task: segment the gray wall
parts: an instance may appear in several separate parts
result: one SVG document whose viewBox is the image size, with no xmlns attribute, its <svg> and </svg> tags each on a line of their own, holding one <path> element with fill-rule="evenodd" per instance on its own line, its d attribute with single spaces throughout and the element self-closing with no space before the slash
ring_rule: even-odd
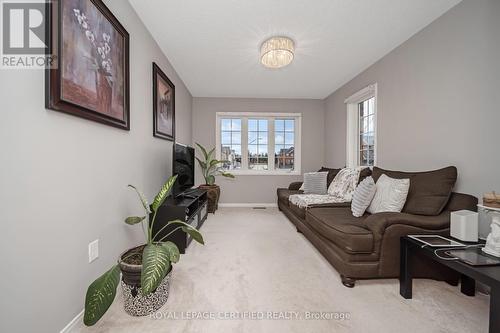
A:
<svg viewBox="0 0 500 333">
<path fill-rule="evenodd" d="M 500 190 L 500 178 L 498 174 L 500 156 L 498 152 L 500 113 L 498 94 L 500 83 L 500 0 L 465 0 L 334 93 L 326 101 L 326 163 L 333 165 L 341 165 L 345 162 L 346 114 L 345 98 L 371 83 L 378 82 L 378 165 L 385 168 L 408 170 L 426 170 L 449 165 L 457 165 L 459 172 L 458 190 L 478 195 L 491 190 Z"/>
<path fill-rule="evenodd" d="M 111 0 L 105 1 L 131 35 L 131 132 L 124 131 L 57 112 L 44 109 L 44 71 L 24 70 L 0 71 L 0 98 L 1 104 L 0 139 L 2 156 L 0 178 L 0 219 L 2 223 L 0 247 L 3 254 L 1 279 L 0 316 L 0 332 L 58 332 L 83 309 L 87 285 L 110 267 L 122 251 L 143 241 L 140 228 L 126 226 L 122 221 L 127 215 L 141 213 L 141 207 L 134 193 L 126 188 L 127 184 L 135 184 L 151 198 L 171 173 L 171 142 L 152 137 L 152 61 L 158 62 L 176 86 L 177 118 L 177 132 L 179 141 L 190 142 L 192 97 L 127 1 Z M 100 258 L 88 265 L 87 244 L 96 239 L 100 239 Z"/>
<path fill-rule="evenodd" d="M 215 147 L 216 137 L 215 129 L 217 112 L 279 112 L 302 113 L 302 172 L 315 171 L 320 168 L 324 161 L 324 102 L 319 100 L 279 99 L 250 99 L 228 98 L 193 98 L 193 141 L 211 147 Z M 221 203 L 276 203 L 276 187 L 287 187 L 290 182 L 302 179 L 302 176 L 262 176 L 242 175 L 233 180 L 218 177 L 217 182 L 221 187 Z M 202 183 L 199 170 L 197 170 L 197 184 Z"/>
</svg>

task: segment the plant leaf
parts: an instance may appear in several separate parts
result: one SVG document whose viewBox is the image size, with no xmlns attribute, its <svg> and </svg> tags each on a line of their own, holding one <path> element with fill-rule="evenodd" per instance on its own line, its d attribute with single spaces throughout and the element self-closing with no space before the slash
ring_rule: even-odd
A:
<svg viewBox="0 0 500 333">
<path fill-rule="evenodd" d="M 196 144 L 202 152 L 206 161 L 207 159 L 208 161 L 209 157 L 207 151 L 203 146 L 198 143 L 196 143 Z"/>
<path fill-rule="evenodd" d="M 209 165 L 210 169 L 211 168 L 217 165 L 218 164 L 222 163 L 222 161 L 220 161 L 213 159 L 215 160 L 210 160 Z"/>
<path fill-rule="evenodd" d="M 214 172 L 218 171 L 218 170 L 223 168 L 222 166 L 218 166 L 219 164 L 228 163 L 229 163 L 229 161 L 223 160 L 211 160 L 210 163 L 209 170 L 211 170 L 215 169 Z"/>
<path fill-rule="evenodd" d="M 141 287 L 143 294 L 147 295 L 154 291 L 160 284 L 170 268 L 169 252 L 165 246 L 154 244 L 149 244 L 144 249 L 142 257 Z"/>
<path fill-rule="evenodd" d="M 104 315 L 111 305 L 115 297 L 120 278 L 120 270 L 118 265 L 115 265 L 109 270 L 97 279 L 88 287 L 85 301 L 84 324 L 87 326 L 92 326 Z"/>
<path fill-rule="evenodd" d="M 210 175 L 205 179 L 207 180 L 207 184 L 209 185 L 213 185 L 215 182 L 215 177 L 214 175 Z"/>
<path fill-rule="evenodd" d="M 167 181 L 162 187 L 159 192 L 156 196 L 151 206 L 153 211 L 156 212 L 158 209 L 163 203 L 167 197 L 178 176 L 174 175 L 174 176 L 170 177 Z"/>
<path fill-rule="evenodd" d="M 125 223 L 130 225 L 134 225 L 139 223 L 143 221 L 146 217 L 147 216 L 140 217 L 134 216 L 130 216 L 132 217 L 128 217 L 125 219 Z"/>
<path fill-rule="evenodd" d="M 190 227 L 182 227 L 181 229 L 185 232 L 189 234 L 194 240 L 203 245 L 204 245 L 204 240 L 200 232 L 196 229 L 189 226 Z"/>
<path fill-rule="evenodd" d="M 203 161 L 197 157 L 195 157 L 199 163 L 200 166 L 202 170 L 204 170 L 208 167 L 207 166 L 206 162 Z"/>
<path fill-rule="evenodd" d="M 204 244 L 204 242 L 203 238 L 201 234 L 197 229 L 186 223 L 179 220 L 176 220 L 168 222 L 168 225 L 172 225 L 175 224 L 180 225 L 182 230 L 190 235 L 194 239 L 198 242 L 202 244 Z"/>
<path fill-rule="evenodd" d="M 136 187 L 132 185 L 129 185 L 127 186 L 133 188 L 136 192 L 145 210 L 149 213 L 151 213 L 150 209 L 149 204 L 143 193 L 136 188 Z"/>
<path fill-rule="evenodd" d="M 162 246 L 166 248 L 169 253 L 169 259 L 172 263 L 176 263 L 179 261 L 180 257 L 180 253 L 178 248 L 175 243 L 174 243 L 170 241 L 167 241 L 162 243 Z"/>
<path fill-rule="evenodd" d="M 213 149 L 208 152 L 208 159 L 211 159 L 213 155 L 213 153 L 214 153 L 216 148 L 214 147 Z"/>
<path fill-rule="evenodd" d="M 225 172 L 220 172 L 220 174 L 224 177 L 230 178 L 234 179 L 235 177 L 233 174 Z"/>
</svg>

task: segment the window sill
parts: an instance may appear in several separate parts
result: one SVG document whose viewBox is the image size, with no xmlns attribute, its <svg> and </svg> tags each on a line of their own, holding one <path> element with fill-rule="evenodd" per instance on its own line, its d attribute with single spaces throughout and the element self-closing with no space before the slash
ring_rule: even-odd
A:
<svg viewBox="0 0 500 333">
<path fill-rule="evenodd" d="M 287 171 L 262 171 L 242 170 L 227 170 L 227 172 L 232 174 L 236 176 L 298 176 L 302 175 L 300 171 L 301 170 Z"/>
</svg>

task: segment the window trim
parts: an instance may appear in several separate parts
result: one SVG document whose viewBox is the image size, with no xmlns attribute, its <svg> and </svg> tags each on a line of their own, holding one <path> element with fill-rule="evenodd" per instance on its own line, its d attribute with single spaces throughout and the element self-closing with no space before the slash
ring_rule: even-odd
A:
<svg viewBox="0 0 500 333">
<path fill-rule="evenodd" d="M 229 170 L 233 175 L 268 175 L 272 176 L 279 175 L 301 175 L 301 145 L 302 113 L 281 113 L 259 112 L 216 112 L 216 158 L 221 159 L 221 118 L 242 118 L 242 124 L 241 128 L 242 136 L 241 140 L 242 160 L 242 169 L 238 170 Z M 275 139 L 274 120 L 283 118 L 295 118 L 295 128 L 294 137 L 295 141 L 294 148 L 294 171 L 278 170 L 274 170 L 274 155 Z M 266 118 L 268 121 L 268 166 L 269 170 L 252 170 L 248 169 L 248 118 Z M 270 152 L 272 152 L 272 158 L 269 158 Z"/>
<path fill-rule="evenodd" d="M 347 106 L 347 111 L 346 150 L 346 167 L 360 167 L 359 158 L 359 113 L 358 104 L 370 98 L 374 98 L 374 166 L 377 166 L 378 148 L 378 111 L 377 98 L 378 86 L 376 82 L 362 89 L 351 96 L 344 101 Z"/>
</svg>

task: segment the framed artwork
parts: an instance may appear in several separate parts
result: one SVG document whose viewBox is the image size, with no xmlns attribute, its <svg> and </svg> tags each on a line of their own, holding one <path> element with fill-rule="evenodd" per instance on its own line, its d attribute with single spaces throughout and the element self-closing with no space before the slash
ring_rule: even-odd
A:
<svg viewBox="0 0 500 333">
<path fill-rule="evenodd" d="M 153 135 L 156 137 L 165 139 L 171 141 L 175 141 L 175 86 L 168 78 L 158 66 L 156 63 L 153 63 Z"/>
<path fill-rule="evenodd" d="M 126 130 L 130 130 L 129 53 L 129 34 L 116 18 L 101 0 L 59 0 L 53 4 L 50 17 L 49 32 L 49 37 L 50 46 L 57 57 L 57 66 L 47 70 L 46 77 L 46 108 L 63 112 Z"/>
</svg>

